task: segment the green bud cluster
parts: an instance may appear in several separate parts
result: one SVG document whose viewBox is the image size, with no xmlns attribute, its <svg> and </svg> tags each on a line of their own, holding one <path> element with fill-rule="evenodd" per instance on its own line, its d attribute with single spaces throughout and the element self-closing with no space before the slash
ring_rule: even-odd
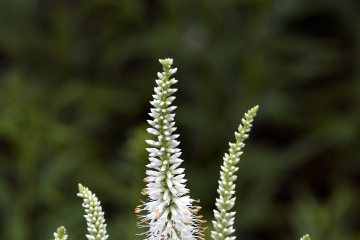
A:
<svg viewBox="0 0 360 240">
<path fill-rule="evenodd" d="M 66 240 L 68 236 L 67 236 L 65 227 L 63 226 L 60 227 L 56 230 L 58 231 L 54 233 L 54 235 L 55 239 L 53 240 Z"/>
<path fill-rule="evenodd" d="M 218 209 L 214 211 L 215 219 L 217 220 L 212 222 L 216 231 L 212 231 L 211 235 L 214 240 L 233 240 L 237 237 L 230 236 L 235 230 L 233 228 L 234 218 L 235 212 L 227 212 L 235 205 L 235 197 L 232 197 L 235 192 L 235 185 L 233 182 L 236 180 L 237 176 L 233 174 L 239 169 L 235 165 L 240 161 L 241 149 L 245 146 L 244 141 L 248 137 L 248 133 L 251 128 L 253 119 L 256 115 L 256 113 L 259 107 L 255 106 L 246 113 L 238 129 L 238 132 L 235 132 L 236 143 L 229 143 L 230 148 L 229 150 L 229 154 L 225 154 L 223 159 L 224 161 L 221 167 L 219 185 L 218 192 L 220 197 L 217 199 L 215 204 Z"/>
</svg>

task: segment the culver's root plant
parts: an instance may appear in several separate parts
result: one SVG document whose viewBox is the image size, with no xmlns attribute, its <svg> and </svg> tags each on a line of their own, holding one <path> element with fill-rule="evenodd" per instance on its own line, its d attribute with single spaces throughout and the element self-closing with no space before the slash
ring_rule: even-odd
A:
<svg viewBox="0 0 360 240">
<path fill-rule="evenodd" d="M 177 72 L 177 68 L 171 68 L 174 60 L 168 59 L 159 60 L 164 70 L 157 74 L 155 93 L 151 102 L 152 107 L 149 114 L 152 119 L 147 121 L 150 125 L 147 131 L 156 136 L 156 140 L 145 140 L 151 146 L 146 149 L 149 153 L 149 164 L 145 165 L 149 168 L 146 172 L 147 176 L 143 179 L 147 186 L 140 192 L 148 198 L 134 209 L 138 219 L 137 224 L 140 229 L 139 235 L 148 240 L 205 240 L 205 231 L 208 227 L 203 225 L 207 222 L 199 213 L 201 206 L 195 205 L 201 201 L 190 198 L 190 190 L 186 188 L 185 169 L 180 167 L 183 160 L 179 158 L 181 154 L 178 141 L 179 135 L 174 133 L 176 129 L 174 111 L 177 107 L 170 104 L 176 99 L 173 95 L 177 90 L 171 86 L 178 81 L 170 77 Z M 237 237 L 231 235 L 236 231 L 233 227 L 236 213 L 230 211 L 235 203 L 235 181 L 237 177 L 235 173 L 239 168 L 235 166 L 240 160 L 242 149 L 245 145 L 243 140 L 248 139 L 253 120 L 259 107 L 255 106 L 246 113 L 235 133 L 235 143 L 229 143 L 229 152 L 225 154 L 221 168 L 218 192 L 219 196 L 216 200 L 214 214 L 215 220 L 213 221 L 214 229 L 211 233 L 211 237 L 215 240 L 233 240 Z M 78 196 L 83 198 L 87 224 L 89 233 L 85 236 L 90 240 L 104 240 L 108 238 L 104 216 L 98 198 L 87 188 L 80 184 Z M 55 240 L 67 240 L 66 229 L 62 226 L 54 234 Z M 299 240 L 310 240 L 309 234 Z"/>
</svg>

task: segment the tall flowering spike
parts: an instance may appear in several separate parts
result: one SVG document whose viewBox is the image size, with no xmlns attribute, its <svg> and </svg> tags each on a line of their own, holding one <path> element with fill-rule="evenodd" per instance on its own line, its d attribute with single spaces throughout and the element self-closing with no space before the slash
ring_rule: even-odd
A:
<svg viewBox="0 0 360 240">
<path fill-rule="evenodd" d="M 55 236 L 54 240 L 66 240 L 68 236 L 66 233 L 66 230 L 64 226 L 59 227 L 57 230 L 58 231 L 54 233 L 54 238 Z"/>
<path fill-rule="evenodd" d="M 145 141 L 153 147 L 148 148 L 150 163 L 146 166 L 151 169 L 146 171 L 147 176 L 144 180 L 147 184 L 145 189 L 140 193 L 148 196 L 147 200 L 135 208 L 135 213 L 139 213 L 143 210 L 148 212 L 144 215 L 138 215 L 139 221 L 137 224 L 141 228 L 148 228 L 147 231 L 141 233 L 145 239 L 153 240 L 164 239 L 169 240 L 186 239 L 186 240 L 203 238 L 205 229 L 201 227 L 201 223 L 207 222 L 205 220 L 201 220 L 202 216 L 197 214 L 201 207 L 192 205 L 193 200 L 187 195 L 189 192 L 184 183 L 187 181 L 184 177 L 184 168 L 178 168 L 183 160 L 179 158 L 181 154 L 181 150 L 177 147 L 180 142 L 175 140 L 180 136 L 172 133 L 176 130 L 173 111 L 177 108 L 171 104 L 175 97 L 171 96 L 176 90 L 170 86 L 178 81 L 173 78 L 169 78 L 178 70 L 170 68 L 174 60 L 170 59 L 159 60 L 163 67 L 163 72 L 157 74 L 159 79 L 155 80 L 157 85 L 154 90 L 155 90 L 154 100 L 150 102 L 153 107 L 149 114 L 154 120 L 148 120 L 151 127 L 146 130 L 157 137 L 157 141 L 147 140 Z"/>
<path fill-rule="evenodd" d="M 86 237 L 90 240 L 105 240 L 108 238 L 104 216 L 104 212 L 102 212 L 102 207 L 100 206 L 100 202 L 96 196 L 87 188 L 80 184 L 79 185 L 79 191 L 78 196 L 83 198 L 84 202 L 83 204 L 82 204 L 85 209 L 86 215 L 83 216 L 86 218 L 88 228 L 87 228 L 90 234 L 87 234 Z"/>
<path fill-rule="evenodd" d="M 233 174 L 239 169 L 235 165 L 240 161 L 241 149 L 245 146 L 244 141 L 248 137 L 248 133 L 251 128 L 253 119 L 256 115 L 258 109 L 257 105 L 246 113 L 238 129 L 239 132 L 235 132 L 236 143 L 229 143 L 230 147 L 229 154 L 225 154 L 223 159 L 224 161 L 221 167 L 219 185 L 218 192 L 220 196 L 216 201 L 216 206 L 218 210 L 214 210 L 214 213 L 216 221 L 213 221 L 213 224 L 216 231 L 212 231 L 211 235 L 214 240 L 233 240 L 237 237 L 233 236 L 229 236 L 236 230 L 233 228 L 234 218 L 235 212 L 228 212 L 234 206 L 235 202 L 235 197 L 231 197 L 235 192 L 235 185 L 233 182 L 236 180 L 237 176 Z"/>
<path fill-rule="evenodd" d="M 300 239 L 301 240 L 310 240 L 310 236 L 307 234 Z"/>
</svg>

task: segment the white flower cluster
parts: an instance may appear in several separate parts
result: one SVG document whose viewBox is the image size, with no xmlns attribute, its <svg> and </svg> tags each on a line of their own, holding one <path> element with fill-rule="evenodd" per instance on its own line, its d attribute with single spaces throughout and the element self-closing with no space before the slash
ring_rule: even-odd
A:
<svg viewBox="0 0 360 240">
<path fill-rule="evenodd" d="M 66 240 L 68 236 L 66 233 L 66 230 L 64 226 L 59 227 L 57 230 L 58 231 L 54 233 L 54 235 L 55 239 L 53 240 Z"/>
<path fill-rule="evenodd" d="M 154 170 L 146 170 L 148 177 L 144 178 L 148 186 L 142 190 L 141 194 L 148 196 L 147 200 L 135 208 L 135 213 L 139 214 L 143 209 L 148 213 L 144 215 L 138 215 L 140 221 L 136 224 L 140 227 L 150 228 L 146 231 L 139 234 L 145 239 L 152 240 L 204 240 L 204 231 L 208 228 L 200 226 L 207 220 L 201 220 L 203 216 L 197 215 L 201 207 L 192 205 L 193 200 L 187 195 L 189 191 L 184 184 L 187 180 L 183 176 L 184 168 L 178 168 L 183 161 L 179 158 L 182 151 L 176 147 L 181 143 L 175 139 L 180 136 L 172 133 L 176 130 L 174 119 L 175 114 L 171 113 L 177 108 L 174 106 L 170 106 L 176 97 L 170 96 L 177 90 L 169 87 L 178 81 L 171 77 L 178 69 L 171 69 L 173 60 L 168 58 L 160 61 L 163 66 L 163 72 L 159 73 L 156 82 L 154 100 L 150 102 L 153 107 L 149 114 L 153 119 L 148 121 L 152 128 L 147 128 L 148 132 L 156 136 L 156 140 L 146 140 L 147 143 L 154 147 L 148 148 L 150 163 L 146 166 Z M 213 221 L 215 231 L 210 232 L 213 240 L 235 240 L 236 236 L 230 236 L 234 231 L 233 226 L 235 212 L 227 212 L 235 205 L 235 197 L 232 197 L 235 192 L 235 181 L 237 177 L 234 173 L 239 169 L 235 165 L 240 161 L 241 149 L 245 146 L 243 142 L 248 136 L 253 119 L 256 115 L 259 106 L 255 106 L 246 113 L 238 129 L 239 132 L 235 132 L 236 143 L 230 143 L 229 154 L 225 154 L 223 166 L 221 166 L 220 177 L 218 192 L 220 196 L 216 201 L 216 206 L 218 210 L 214 210 L 216 221 Z M 84 198 L 83 206 L 85 208 L 89 234 L 85 236 L 90 240 L 106 240 L 108 236 L 103 212 L 97 197 L 87 188 L 79 184 L 79 191 L 78 196 Z M 55 240 L 67 240 L 66 230 L 62 225 L 54 234 Z M 299 240 L 310 240 L 309 235 L 305 235 Z"/>
<path fill-rule="evenodd" d="M 220 196 L 216 201 L 216 206 L 218 210 L 214 210 L 216 221 L 213 221 L 213 224 L 216 231 L 212 231 L 211 235 L 214 240 L 233 240 L 237 237 L 228 235 L 232 234 L 235 230 L 233 228 L 234 218 L 235 212 L 227 212 L 234 206 L 236 198 L 231 196 L 235 193 L 235 184 L 233 183 L 237 177 L 234 173 L 239 169 L 235 165 L 240 161 L 241 149 L 246 145 L 242 142 L 248 137 L 248 133 L 252 127 L 251 123 L 256 115 L 257 109 L 258 111 L 258 106 L 255 107 L 251 109 L 245 114 L 245 118 L 242 119 L 242 126 L 241 123 L 238 129 L 239 132 L 235 132 L 236 143 L 229 143 L 230 147 L 229 154 L 225 154 L 224 159 L 223 166 L 221 166 L 219 185 L 218 192 Z"/>
<path fill-rule="evenodd" d="M 147 128 L 148 132 L 156 136 L 157 140 L 147 140 L 146 142 L 153 147 L 148 149 L 150 163 L 146 166 L 154 170 L 146 170 L 148 177 L 143 180 L 147 183 L 147 188 L 143 189 L 141 193 L 148 196 L 147 201 L 136 207 L 135 213 L 139 213 L 143 210 L 147 211 L 147 215 L 139 215 L 140 221 L 137 226 L 149 228 L 147 231 L 141 233 L 145 238 L 150 240 L 167 239 L 175 240 L 180 239 L 198 239 L 204 236 L 203 232 L 205 229 L 201 227 L 201 224 L 207 221 L 201 220 L 202 216 L 196 216 L 201 207 L 192 205 L 193 200 L 188 196 L 189 190 L 185 187 L 184 168 L 178 168 L 183 161 L 179 158 L 181 154 L 181 150 L 177 147 L 180 142 L 175 140 L 180 136 L 172 133 L 176 130 L 174 119 L 175 114 L 171 113 L 177 108 L 174 106 L 170 106 L 175 97 L 171 96 L 178 89 L 170 88 L 171 85 L 177 82 L 174 78 L 170 79 L 170 76 L 175 73 L 177 69 L 171 69 L 172 59 L 159 60 L 163 67 L 163 72 L 158 73 L 157 86 L 155 90 L 154 100 L 150 102 L 152 106 L 150 115 L 154 119 L 148 121 L 152 128 Z"/>
<path fill-rule="evenodd" d="M 105 240 L 108 238 L 104 216 L 104 212 L 102 212 L 102 207 L 100 206 L 100 202 L 96 196 L 87 188 L 79 184 L 79 191 L 78 196 L 84 198 L 84 200 L 83 207 L 84 207 L 87 214 L 83 216 L 85 217 L 87 222 L 88 228 L 87 228 L 90 234 L 87 234 L 86 237 L 90 240 Z"/>
</svg>

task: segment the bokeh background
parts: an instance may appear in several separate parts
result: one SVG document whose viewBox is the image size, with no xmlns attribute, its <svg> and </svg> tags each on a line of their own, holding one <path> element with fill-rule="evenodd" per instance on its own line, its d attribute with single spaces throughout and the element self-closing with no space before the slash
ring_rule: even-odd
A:
<svg viewBox="0 0 360 240">
<path fill-rule="evenodd" d="M 49 240 L 58 226 L 65 225 L 71 239 L 85 239 L 86 227 L 81 199 L 76 196 L 78 183 L 82 183 L 96 193 L 102 202 L 111 239 L 139 239 L 134 208 L 143 197 L 140 192 L 144 186 L 145 166 L 148 162 L 145 139 L 150 138 L 145 129 L 157 71 L 161 71 L 158 58 L 174 57 L 174 67 L 178 67 L 177 80 L 176 119 L 191 196 L 201 200 L 202 212 L 211 230 L 217 184 L 222 158 L 245 111 L 258 104 L 260 108 L 239 164 L 238 178 L 236 182 L 235 228 L 238 239 L 255 240 L 281 240 L 298 239 L 307 232 L 315 240 L 360 240 L 360 3 L 356 0 L 181 0 L 2 0 L 0 4 L 0 240 Z"/>
</svg>

